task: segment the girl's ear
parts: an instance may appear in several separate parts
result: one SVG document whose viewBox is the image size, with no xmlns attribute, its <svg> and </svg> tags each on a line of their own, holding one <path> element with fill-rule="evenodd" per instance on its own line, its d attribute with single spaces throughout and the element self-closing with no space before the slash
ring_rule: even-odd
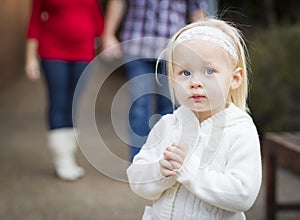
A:
<svg viewBox="0 0 300 220">
<path fill-rule="evenodd" d="M 244 76 L 244 72 L 242 68 L 239 67 L 235 69 L 233 73 L 231 82 L 230 89 L 233 90 L 237 89 L 242 83 Z"/>
</svg>

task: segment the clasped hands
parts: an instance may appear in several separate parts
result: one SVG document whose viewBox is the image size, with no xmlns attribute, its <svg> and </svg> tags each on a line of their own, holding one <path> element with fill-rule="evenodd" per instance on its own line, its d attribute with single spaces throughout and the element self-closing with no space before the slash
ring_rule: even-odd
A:
<svg viewBox="0 0 300 220">
<path fill-rule="evenodd" d="M 174 143 L 172 145 L 167 147 L 165 151 L 163 153 L 163 158 L 159 161 L 160 167 L 161 172 L 163 176 L 167 177 L 172 176 L 176 176 L 176 170 L 180 169 L 186 157 L 188 151 L 188 147 L 181 146 Z"/>
</svg>

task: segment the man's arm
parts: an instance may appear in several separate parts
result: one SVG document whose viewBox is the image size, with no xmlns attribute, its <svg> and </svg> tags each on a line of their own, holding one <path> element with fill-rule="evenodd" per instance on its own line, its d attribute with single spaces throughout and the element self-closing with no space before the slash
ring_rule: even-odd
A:
<svg viewBox="0 0 300 220">
<path fill-rule="evenodd" d="M 190 15 L 190 19 L 192 22 L 196 22 L 195 21 L 203 19 L 206 15 L 207 17 L 207 13 L 206 11 L 202 9 L 199 9 L 195 11 Z"/>
<path fill-rule="evenodd" d="M 204 17 L 208 15 L 208 4 L 207 0 L 188 0 L 187 3 L 188 3 L 189 13 L 189 19 L 191 22 L 195 22 L 195 21 L 203 19 Z"/>
<path fill-rule="evenodd" d="M 102 37 L 102 51 L 106 51 L 103 55 L 104 59 L 109 60 L 117 58 L 121 58 L 122 54 L 121 49 L 119 45 L 119 41 L 117 38 L 116 34 L 121 22 L 121 20 L 124 14 L 126 5 L 124 0 L 110 0 L 108 3 L 106 12 L 105 19 L 104 31 Z"/>
</svg>

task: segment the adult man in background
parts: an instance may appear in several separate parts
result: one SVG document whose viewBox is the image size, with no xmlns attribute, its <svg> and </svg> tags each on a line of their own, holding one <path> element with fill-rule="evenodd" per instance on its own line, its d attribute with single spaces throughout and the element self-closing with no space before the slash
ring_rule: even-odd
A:
<svg viewBox="0 0 300 220">
<path fill-rule="evenodd" d="M 144 143 L 150 130 L 149 121 L 154 114 L 164 115 L 173 111 L 173 106 L 168 96 L 168 85 L 158 86 L 155 80 L 155 69 L 157 58 L 166 45 L 162 39 L 170 39 L 172 35 L 189 22 L 201 19 L 207 14 L 208 5 L 205 0 L 109 0 L 107 7 L 105 23 L 105 27 L 102 39 L 103 58 L 106 60 L 125 58 L 125 68 L 128 80 L 131 80 L 129 88 L 132 106 L 129 112 L 130 134 L 130 161 L 137 154 Z M 143 75 L 147 73 L 147 77 L 143 77 L 138 80 L 132 80 L 136 77 Z M 120 42 L 127 41 L 121 50 Z M 164 90 L 155 92 L 158 88 Z M 156 94 L 162 95 L 149 94 L 149 91 Z M 116 36 L 119 31 L 119 38 Z"/>
</svg>

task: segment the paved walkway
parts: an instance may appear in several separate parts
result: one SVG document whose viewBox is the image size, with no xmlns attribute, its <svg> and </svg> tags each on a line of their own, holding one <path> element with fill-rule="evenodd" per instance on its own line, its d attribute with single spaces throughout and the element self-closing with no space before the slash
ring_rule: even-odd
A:
<svg viewBox="0 0 300 220">
<path fill-rule="evenodd" d="M 77 156 L 80 164 L 86 169 L 87 173 L 85 177 L 76 182 L 65 182 L 55 178 L 49 153 L 46 147 L 46 140 L 45 136 L 46 128 L 44 117 L 45 101 L 45 92 L 42 82 L 32 83 L 22 76 L 5 88 L 1 88 L 0 101 L 0 208 L 0 219 L 11 220 L 116 220 L 127 220 L 139 219 L 142 214 L 144 205 L 151 203 L 134 195 L 127 184 L 105 176 L 91 165 L 80 151 Z M 96 119 L 99 123 L 105 138 L 106 144 L 111 146 L 111 150 L 121 158 L 127 158 L 127 149 L 124 143 L 113 136 L 111 125 L 104 126 L 109 120 L 110 106 L 114 90 L 118 90 L 124 81 L 124 78 L 117 75 L 110 80 L 101 90 L 101 96 L 96 104 Z M 299 178 L 280 170 L 279 180 L 281 189 L 279 193 L 281 200 L 296 200 L 300 198 L 299 193 Z M 249 220 L 264 220 L 264 215 L 264 186 L 256 203 L 250 211 L 246 213 Z M 292 213 L 281 213 L 278 220 L 293 220 L 300 219 L 300 215 Z M 121 93 L 125 107 L 128 98 L 126 93 Z"/>
</svg>

